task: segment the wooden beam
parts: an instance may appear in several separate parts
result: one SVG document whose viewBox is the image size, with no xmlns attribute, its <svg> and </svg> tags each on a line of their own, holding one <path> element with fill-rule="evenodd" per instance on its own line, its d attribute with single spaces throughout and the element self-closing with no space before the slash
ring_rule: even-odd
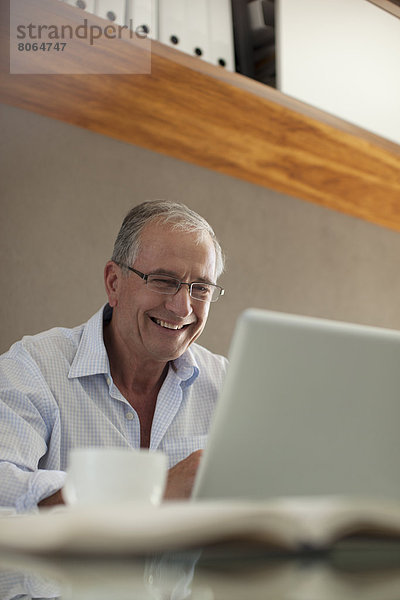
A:
<svg viewBox="0 0 400 600">
<path fill-rule="evenodd" d="M 11 75 L 4 61 L 0 79 L 0 101 L 24 109 L 158 152 L 309 201 L 400 231 L 400 147 L 388 141 L 287 97 L 271 88 L 168 48 L 157 42 L 152 42 L 151 75 Z M 129 55 L 122 41 L 106 59 L 120 62 L 120 68 L 129 70 Z M 53 0 L 54 8 L 67 23 L 76 9 L 57 0 Z M 9 22 L 6 12 L 7 1 L 2 0 L 0 17 L 3 46 L 8 43 L 8 31 L 4 24 Z M 81 56 L 75 55 L 68 60 L 81 61 Z"/>
<path fill-rule="evenodd" d="M 367 0 L 370 2 L 399 18 L 400 18 L 400 1 L 398 0 Z"/>
</svg>

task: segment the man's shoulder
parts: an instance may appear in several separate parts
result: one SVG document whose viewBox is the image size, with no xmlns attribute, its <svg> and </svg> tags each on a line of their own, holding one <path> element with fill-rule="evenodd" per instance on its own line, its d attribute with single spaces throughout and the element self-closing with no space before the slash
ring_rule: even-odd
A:
<svg viewBox="0 0 400 600">
<path fill-rule="evenodd" d="M 80 325 L 72 328 L 57 327 L 32 335 L 27 335 L 13 345 L 2 357 L 5 358 L 18 360 L 30 355 L 32 358 L 43 357 L 56 358 L 57 354 L 69 357 L 76 351 L 85 325 Z"/>
<path fill-rule="evenodd" d="M 97 327 L 96 323 L 100 318 L 100 310 L 87 321 L 74 327 L 55 327 L 33 335 L 26 335 L 20 340 L 13 344 L 7 352 L 1 356 L 2 359 L 21 360 L 30 356 L 35 360 L 39 358 L 43 360 L 49 359 L 54 360 L 62 356 L 71 362 L 76 353 L 85 330 L 88 326 Z"/>
</svg>

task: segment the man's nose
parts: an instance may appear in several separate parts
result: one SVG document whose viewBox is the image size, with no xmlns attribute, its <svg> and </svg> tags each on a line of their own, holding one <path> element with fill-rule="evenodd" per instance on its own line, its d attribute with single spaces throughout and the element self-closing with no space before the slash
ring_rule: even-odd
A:
<svg viewBox="0 0 400 600">
<path fill-rule="evenodd" d="M 178 316 L 182 318 L 189 316 L 193 311 L 192 304 L 192 300 L 189 291 L 189 286 L 185 284 L 182 284 L 179 290 L 173 295 L 169 295 L 166 303 L 166 307 L 173 312 Z"/>
</svg>

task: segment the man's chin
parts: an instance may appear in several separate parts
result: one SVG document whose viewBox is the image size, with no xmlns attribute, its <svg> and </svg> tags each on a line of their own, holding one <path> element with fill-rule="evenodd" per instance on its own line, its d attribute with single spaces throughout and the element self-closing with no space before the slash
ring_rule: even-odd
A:
<svg viewBox="0 0 400 600">
<path fill-rule="evenodd" d="M 188 348 L 193 342 L 191 341 L 184 344 L 182 344 L 176 347 L 164 348 L 166 347 L 160 348 L 153 348 L 152 354 L 155 359 L 161 362 L 167 363 L 175 360 L 182 356 Z"/>
<path fill-rule="evenodd" d="M 198 339 L 203 329 L 195 331 L 190 331 L 190 326 L 182 330 L 169 330 L 165 328 L 156 336 L 154 329 L 151 333 L 151 336 L 147 337 L 148 343 L 147 348 L 148 350 L 155 360 L 166 363 L 175 360 L 184 354 L 185 351 Z"/>
</svg>

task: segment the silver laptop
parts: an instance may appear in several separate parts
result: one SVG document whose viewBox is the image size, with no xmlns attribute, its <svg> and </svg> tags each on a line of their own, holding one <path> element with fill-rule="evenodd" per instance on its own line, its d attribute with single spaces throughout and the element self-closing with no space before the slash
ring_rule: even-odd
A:
<svg viewBox="0 0 400 600">
<path fill-rule="evenodd" d="M 240 316 L 232 341 L 229 369 L 211 428 L 208 444 L 195 482 L 194 497 L 199 499 L 232 498 L 260 499 L 285 496 L 335 495 L 340 494 L 378 496 L 400 498 L 400 332 L 325 320 L 251 309 Z"/>
</svg>

